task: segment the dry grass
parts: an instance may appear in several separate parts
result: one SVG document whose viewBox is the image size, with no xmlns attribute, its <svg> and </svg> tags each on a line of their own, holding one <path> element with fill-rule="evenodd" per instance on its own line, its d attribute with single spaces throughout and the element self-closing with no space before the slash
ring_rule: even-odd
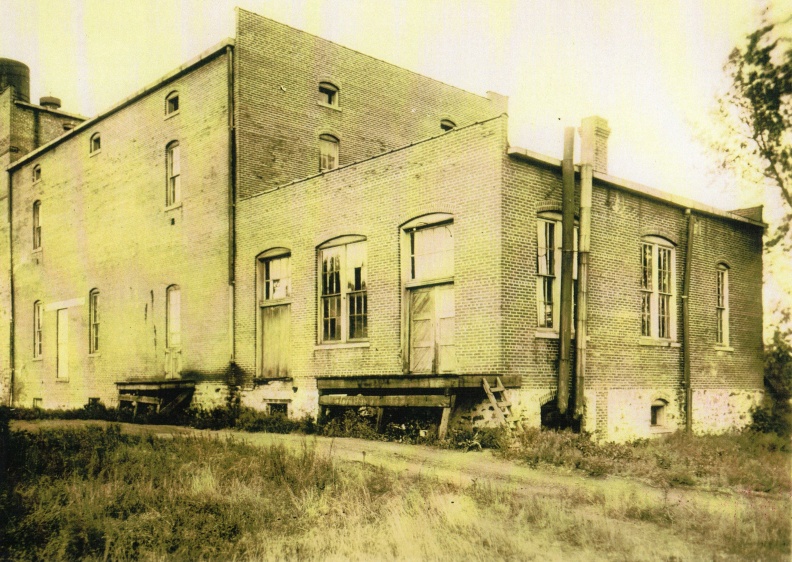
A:
<svg viewBox="0 0 792 562">
<path fill-rule="evenodd" d="M 296 453 L 277 445 L 261 449 L 241 442 L 179 437 L 164 442 L 150 437 L 121 434 L 117 427 L 61 431 L 44 430 L 36 434 L 11 433 L 8 484 L 0 524 L 0 559 L 27 560 L 485 560 L 684 560 L 741 559 L 788 560 L 789 547 L 788 497 L 758 497 L 748 494 L 717 495 L 686 489 L 655 489 L 618 479 L 605 489 L 595 480 L 566 481 L 541 492 L 479 484 L 465 488 L 426 478 L 405 477 L 372 465 L 341 463 L 318 453 L 309 443 Z"/>
</svg>

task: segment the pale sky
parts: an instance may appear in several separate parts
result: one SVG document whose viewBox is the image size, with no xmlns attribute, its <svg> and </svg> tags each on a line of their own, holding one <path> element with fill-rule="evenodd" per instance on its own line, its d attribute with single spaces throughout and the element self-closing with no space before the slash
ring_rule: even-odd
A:
<svg viewBox="0 0 792 562">
<path fill-rule="evenodd" d="M 586 115 L 598 114 L 607 119 L 612 130 L 609 146 L 609 173 L 726 209 L 758 203 L 733 192 L 716 191 L 707 173 L 709 162 L 693 140 L 693 124 L 706 113 L 717 90 L 724 85 L 722 67 L 734 45 L 755 26 L 761 3 L 742 0 L 541 1 L 515 0 L 280 0 L 0 0 L 0 56 L 22 61 L 31 68 L 31 101 L 48 94 L 62 98 L 64 110 L 93 116 L 233 33 L 235 5 L 481 95 L 490 90 L 510 96 L 510 144 L 561 158 L 564 126 L 577 126 Z"/>
</svg>

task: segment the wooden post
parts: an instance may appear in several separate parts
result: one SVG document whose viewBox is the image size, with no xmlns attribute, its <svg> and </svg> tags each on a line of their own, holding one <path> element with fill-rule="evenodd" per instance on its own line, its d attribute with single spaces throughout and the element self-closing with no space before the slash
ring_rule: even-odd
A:
<svg viewBox="0 0 792 562">
<path fill-rule="evenodd" d="M 444 407 L 443 410 L 440 425 L 438 429 L 438 439 L 441 440 L 445 439 L 447 432 L 449 422 L 452 409 L 453 409 L 455 402 L 456 395 L 452 394 L 450 397 L 450 407 Z"/>
<path fill-rule="evenodd" d="M 377 433 L 380 433 L 382 429 L 382 421 L 384 412 L 384 408 L 382 407 L 378 407 L 377 409 L 376 420 L 376 429 Z"/>
<path fill-rule="evenodd" d="M 574 141 L 574 128 L 566 127 L 564 133 L 564 157 L 562 163 L 562 179 L 563 183 L 562 200 L 562 244 L 560 306 L 560 331 L 558 388 L 557 401 L 560 414 L 566 413 L 569 401 L 572 310 L 572 277 L 573 257 L 575 172 L 573 163 Z"/>
</svg>

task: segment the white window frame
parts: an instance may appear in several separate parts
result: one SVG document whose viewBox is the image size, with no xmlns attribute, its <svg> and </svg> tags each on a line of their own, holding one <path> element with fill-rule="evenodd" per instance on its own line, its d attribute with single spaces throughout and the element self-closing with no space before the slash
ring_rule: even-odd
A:
<svg viewBox="0 0 792 562">
<path fill-rule="evenodd" d="M 674 245 L 666 239 L 655 236 L 646 236 L 641 239 L 641 276 L 639 287 L 641 294 L 641 337 L 661 341 L 677 342 L 677 308 L 676 267 L 676 250 Z M 668 283 L 660 283 L 659 266 L 665 260 L 669 273 Z M 661 326 L 661 307 L 663 296 L 668 300 L 667 322 L 666 326 Z M 645 259 L 650 256 L 651 271 L 647 271 Z M 666 291 L 660 291 L 661 285 L 665 285 Z M 648 248 L 650 253 L 646 254 Z"/>
<path fill-rule="evenodd" d="M 317 248 L 317 340 L 319 345 L 331 345 L 362 342 L 369 342 L 368 288 L 367 274 L 368 266 L 368 250 L 366 237 L 358 235 L 347 235 L 326 241 Z M 338 292 L 325 293 L 325 278 L 327 274 L 324 268 L 324 256 L 332 253 L 338 253 Z M 362 244 L 363 264 L 360 271 L 360 288 L 356 288 L 358 279 L 351 278 L 349 267 L 348 248 L 358 244 Z M 325 300 L 329 301 L 332 297 L 338 299 L 338 317 L 325 317 Z M 350 337 L 350 331 L 353 316 L 363 319 L 361 329 L 365 334 L 359 337 Z M 331 338 L 326 335 L 325 321 L 333 318 L 338 318 L 335 325 L 340 332 L 338 338 Z M 355 315 L 349 308 L 355 302 Z"/>
<path fill-rule="evenodd" d="M 336 136 L 328 133 L 319 134 L 319 170 L 322 172 L 333 170 L 339 167 L 340 141 Z"/>
<path fill-rule="evenodd" d="M 44 310 L 42 301 L 34 301 L 33 318 L 33 359 L 41 359 L 43 355 L 43 341 L 42 318 L 43 312 Z"/>
<path fill-rule="evenodd" d="M 561 214 L 556 212 L 543 212 L 538 215 L 537 222 L 536 303 L 537 315 L 537 333 L 541 336 L 557 336 L 560 330 L 560 314 L 563 228 Z M 574 335 L 575 327 L 574 319 L 576 310 L 578 266 L 578 248 L 579 228 L 575 223 L 573 242 L 573 314 L 572 331 Z M 547 262 L 547 234 L 551 225 L 553 232 L 552 264 Z M 550 317 L 547 314 L 545 294 L 546 286 L 552 283 L 550 294 L 552 300 Z M 545 268 L 551 266 L 552 272 Z"/>
<path fill-rule="evenodd" d="M 166 145 L 166 170 L 167 174 L 166 185 L 166 207 L 174 206 L 181 202 L 181 177 L 180 168 L 181 164 L 180 151 L 180 145 L 179 141 L 172 141 Z"/>
<path fill-rule="evenodd" d="M 94 355 L 99 353 L 99 330 L 100 324 L 99 320 L 98 303 L 100 293 L 98 289 L 92 289 L 89 293 L 89 354 Z"/>
<path fill-rule="evenodd" d="M 729 273 L 730 269 L 726 263 L 721 263 L 717 265 L 716 280 L 716 345 L 727 348 L 730 344 L 729 315 L 730 317 L 729 294 Z"/>
<path fill-rule="evenodd" d="M 32 212 L 32 247 L 33 251 L 41 250 L 42 246 L 41 210 L 41 200 L 37 200 L 33 203 Z"/>
</svg>

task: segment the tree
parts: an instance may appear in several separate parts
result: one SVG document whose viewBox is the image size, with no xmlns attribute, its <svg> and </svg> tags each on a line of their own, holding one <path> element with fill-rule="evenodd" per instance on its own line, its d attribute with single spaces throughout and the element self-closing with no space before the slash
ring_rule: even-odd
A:
<svg viewBox="0 0 792 562">
<path fill-rule="evenodd" d="M 747 36 L 746 44 L 733 50 L 724 68 L 730 82 L 729 88 L 718 100 L 717 110 L 719 121 L 727 128 L 712 144 L 722 157 L 721 165 L 740 174 L 762 178 L 778 188 L 785 210 L 785 216 L 767 242 L 769 248 L 783 241 L 787 246 L 792 244 L 788 237 L 792 215 L 792 40 L 783 34 L 790 20 L 779 24 L 766 24 Z"/>
</svg>

